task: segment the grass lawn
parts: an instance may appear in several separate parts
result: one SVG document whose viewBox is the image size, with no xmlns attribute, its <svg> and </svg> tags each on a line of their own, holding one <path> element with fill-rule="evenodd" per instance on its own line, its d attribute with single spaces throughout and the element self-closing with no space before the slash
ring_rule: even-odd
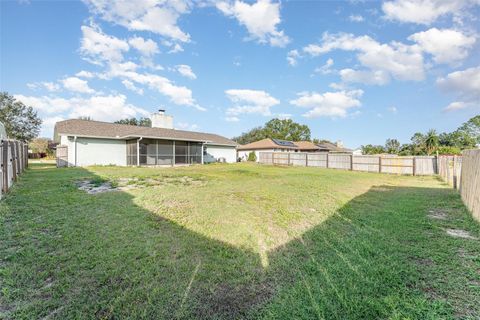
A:
<svg viewBox="0 0 480 320">
<path fill-rule="evenodd" d="M 310 168 L 285 168 L 249 164 L 196 166 L 171 169 L 102 167 L 57 169 L 48 164 L 33 164 L 0 204 L 0 318 L 11 319 L 122 319 L 126 318 L 171 319 L 447 319 L 480 319 L 480 225 L 472 220 L 456 192 L 434 177 L 411 177 Z M 99 184 L 104 181 L 131 186 L 125 190 L 92 195 L 78 189 L 77 183 L 85 178 Z M 457 238 L 447 234 L 446 229 L 466 230 L 476 239 Z"/>
</svg>

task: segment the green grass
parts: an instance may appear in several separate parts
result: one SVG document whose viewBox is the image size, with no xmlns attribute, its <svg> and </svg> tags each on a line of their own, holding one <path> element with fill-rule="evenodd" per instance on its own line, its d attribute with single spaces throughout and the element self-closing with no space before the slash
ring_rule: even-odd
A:
<svg viewBox="0 0 480 320">
<path fill-rule="evenodd" d="M 463 229 L 480 238 L 480 226 L 470 216 L 457 193 L 434 177 L 410 177 L 308 168 L 292 168 L 261 166 L 249 164 L 196 166 L 170 169 L 103 167 L 58 169 L 46 164 L 35 164 L 27 171 L 0 204 L 0 318 L 11 319 L 93 319 L 145 318 L 150 319 L 227 319 L 240 318 L 263 319 L 478 319 L 480 315 L 480 241 L 450 237 L 445 228 Z M 76 183 L 85 178 L 99 184 L 105 181 L 127 186 L 128 190 L 91 195 L 77 189 Z M 430 211 L 445 214 L 446 220 L 428 218 Z"/>
</svg>

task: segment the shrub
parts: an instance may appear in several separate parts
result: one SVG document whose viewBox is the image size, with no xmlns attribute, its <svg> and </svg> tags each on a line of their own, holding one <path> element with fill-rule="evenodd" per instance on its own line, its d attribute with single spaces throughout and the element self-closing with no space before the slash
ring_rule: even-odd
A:
<svg viewBox="0 0 480 320">
<path fill-rule="evenodd" d="M 250 161 L 255 162 L 257 159 L 256 155 L 254 151 L 251 151 L 248 156 L 248 161 Z"/>
<path fill-rule="evenodd" d="M 460 148 L 452 146 L 439 146 L 437 150 L 440 155 L 444 154 L 447 155 L 461 155 L 461 151 Z"/>
</svg>

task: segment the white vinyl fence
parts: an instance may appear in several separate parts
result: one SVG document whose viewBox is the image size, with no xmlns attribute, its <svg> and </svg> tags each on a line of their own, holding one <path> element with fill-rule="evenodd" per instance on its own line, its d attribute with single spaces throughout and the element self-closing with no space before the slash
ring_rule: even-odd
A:
<svg viewBox="0 0 480 320">
<path fill-rule="evenodd" d="M 0 184 L 0 197 L 9 190 L 14 182 L 16 181 L 19 174 L 23 173 L 28 166 L 28 148 L 27 144 L 19 141 L 13 140 L 1 140 L 0 149 L 0 177 L 1 175 Z"/>
</svg>

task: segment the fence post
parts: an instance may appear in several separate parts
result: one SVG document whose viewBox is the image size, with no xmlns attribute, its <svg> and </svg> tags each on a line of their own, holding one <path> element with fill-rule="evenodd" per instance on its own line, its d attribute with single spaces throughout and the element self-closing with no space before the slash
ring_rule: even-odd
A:
<svg viewBox="0 0 480 320">
<path fill-rule="evenodd" d="M 8 174 L 8 161 L 9 163 L 8 155 L 8 141 L 4 140 L 2 140 L 3 156 L 3 178 L 2 176 L 3 182 L 3 191 L 5 194 L 8 190 L 9 179 Z"/>
<path fill-rule="evenodd" d="M 326 168 L 329 168 L 329 154 L 327 151 L 326 158 Z"/>
<path fill-rule="evenodd" d="M 29 165 L 28 156 L 28 145 L 27 143 L 24 147 L 25 151 L 25 166 L 27 169 Z"/>
<path fill-rule="evenodd" d="M 413 176 L 417 175 L 416 174 L 416 158 L 414 155 L 413 160 Z"/>
<path fill-rule="evenodd" d="M 10 148 L 11 150 L 10 155 L 11 153 L 12 169 L 13 181 L 16 181 L 17 179 L 17 170 L 16 166 L 15 151 L 15 144 L 12 140 L 10 143 Z"/>
<path fill-rule="evenodd" d="M 305 159 L 306 167 L 308 167 L 308 153 L 305 153 Z"/>
<path fill-rule="evenodd" d="M 286 152 L 288 153 L 288 160 L 287 165 L 291 165 L 291 157 L 290 152 Z"/>
<path fill-rule="evenodd" d="M 382 156 L 379 156 L 379 173 L 382 173 Z"/>
<path fill-rule="evenodd" d="M 453 188 L 456 189 L 457 189 L 457 180 L 456 167 L 457 157 L 458 156 L 454 155 L 453 160 Z"/>
<path fill-rule="evenodd" d="M 353 171 L 353 154 L 351 154 L 350 157 L 350 170 Z"/>
</svg>

